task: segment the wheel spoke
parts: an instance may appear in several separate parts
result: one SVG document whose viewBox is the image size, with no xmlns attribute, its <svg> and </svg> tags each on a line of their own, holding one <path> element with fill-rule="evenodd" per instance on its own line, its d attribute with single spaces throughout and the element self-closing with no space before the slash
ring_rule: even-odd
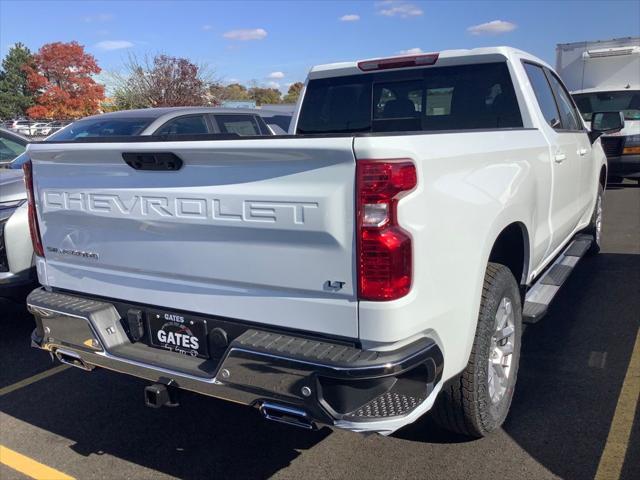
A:
<svg viewBox="0 0 640 480">
<path fill-rule="evenodd" d="M 499 363 L 495 363 L 493 365 L 493 369 L 495 374 L 497 374 L 493 376 L 500 378 L 498 379 L 504 379 L 508 378 L 503 365 Z"/>
<path fill-rule="evenodd" d="M 507 344 L 496 347 L 501 351 L 503 357 L 505 357 L 512 354 L 513 352 L 513 346 L 511 343 L 507 343 Z"/>
<path fill-rule="evenodd" d="M 510 298 L 505 295 L 500 302 L 494 316 L 494 331 L 491 339 L 490 356 L 488 360 L 488 375 L 487 379 L 488 393 L 492 403 L 496 404 L 503 398 L 508 388 L 511 369 L 512 357 L 514 350 L 514 344 L 515 328 L 514 319 L 515 315 L 512 302 Z"/>
<path fill-rule="evenodd" d="M 514 332 L 515 331 L 513 326 L 508 325 L 503 328 L 495 333 L 494 336 L 495 341 L 498 342 L 502 341 L 510 337 Z"/>
</svg>

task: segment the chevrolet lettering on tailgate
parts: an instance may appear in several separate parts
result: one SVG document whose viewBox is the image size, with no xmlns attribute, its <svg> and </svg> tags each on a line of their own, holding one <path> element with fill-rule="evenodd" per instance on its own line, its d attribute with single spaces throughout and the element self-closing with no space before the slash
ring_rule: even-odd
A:
<svg viewBox="0 0 640 480">
<path fill-rule="evenodd" d="M 173 198 L 155 195 L 135 195 L 127 198 L 114 194 L 55 191 L 48 190 L 43 192 L 43 201 L 44 211 L 62 210 L 108 214 L 117 217 L 150 217 L 155 219 L 168 218 L 177 218 L 209 220 L 216 222 L 244 222 L 281 223 L 301 226 L 308 222 L 309 217 L 319 206 L 318 202 L 247 200 L 212 198 Z"/>
</svg>

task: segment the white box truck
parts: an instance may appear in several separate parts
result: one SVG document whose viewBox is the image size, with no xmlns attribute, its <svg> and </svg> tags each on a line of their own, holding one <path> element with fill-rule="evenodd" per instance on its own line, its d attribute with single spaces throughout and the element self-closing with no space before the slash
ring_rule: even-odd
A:
<svg viewBox="0 0 640 480">
<path fill-rule="evenodd" d="M 608 158 L 610 180 L 619 181 L 623 178 L 636 178 L 640 183 L 640 37 L 630 37 L 601 41 L 586 41 L 556 45 L 556 69 L 571 92 L 585 120 L 590 121 L 593 112 L 610 111 L 621 111 L 625 118 L 625 129 L 617 134 L 604 136 L 601 141 Z"/>
</svg>

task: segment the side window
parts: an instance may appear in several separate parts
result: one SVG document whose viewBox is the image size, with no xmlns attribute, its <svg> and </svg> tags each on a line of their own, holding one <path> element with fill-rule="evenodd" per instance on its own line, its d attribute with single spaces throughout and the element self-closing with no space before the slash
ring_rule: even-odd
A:
<svg viewBox="0 0 640 480">
<path fill-rule="evenodd" d="M 155 133 L 155 135 L 188 135 L 205 134 L 209 133 L 208 130 L 205 118 L 203 115 L 193 115 L 187 116 L 179 117 L 169 121 L 159 128 Z"/>
<path fill-rule="evenodd" d="M 560 115 L 550 85 L 542 68 L 536 65 L 525 63 L 524 67 L 537 99 L 540 108 L 546 121 L 552 128 L 557 129 L 561 128 Z"/>
<path fill-rule="evenodd" d="M 256 121 L 252 115 L 232 114 L 227 115 L 219 114 L 214 115 L 214 116 L 221 133 L 236 134 L 242 136 L 260 136 L 260 130 Z"/>
<path fill-rule="evenodd" d="M 22 145 L 7 138 L 0 138 L 0 161 L 8 161 L 13 159 L 25 151 L 25 147 Z"/>
<path fill-rule="evenodd" d="M 566 91 L 564 87 L 552 72 L 548 71 L 550 82 L 554 93 L 556 97 L 558 106 L 560 110 L 563 129 L 570 130 L 582 130 L 582 125 L 579 121 L 572 101 L 569 95 Z"/>
</svg>

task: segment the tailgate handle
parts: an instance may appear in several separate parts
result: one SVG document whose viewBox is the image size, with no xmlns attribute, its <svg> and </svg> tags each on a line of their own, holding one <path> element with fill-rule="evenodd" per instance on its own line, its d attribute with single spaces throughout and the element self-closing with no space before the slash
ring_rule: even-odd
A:
<svg viewBox="0 0 640 480">
<path fill-rule="evenodd" d="M 123 152 L 122 156 L 125 162 L 131 167 L 137 170 L 166 171 L 177 171 L 182 167 L 183 162 L 176 154 L 169 152 Z"/>
</svg>

